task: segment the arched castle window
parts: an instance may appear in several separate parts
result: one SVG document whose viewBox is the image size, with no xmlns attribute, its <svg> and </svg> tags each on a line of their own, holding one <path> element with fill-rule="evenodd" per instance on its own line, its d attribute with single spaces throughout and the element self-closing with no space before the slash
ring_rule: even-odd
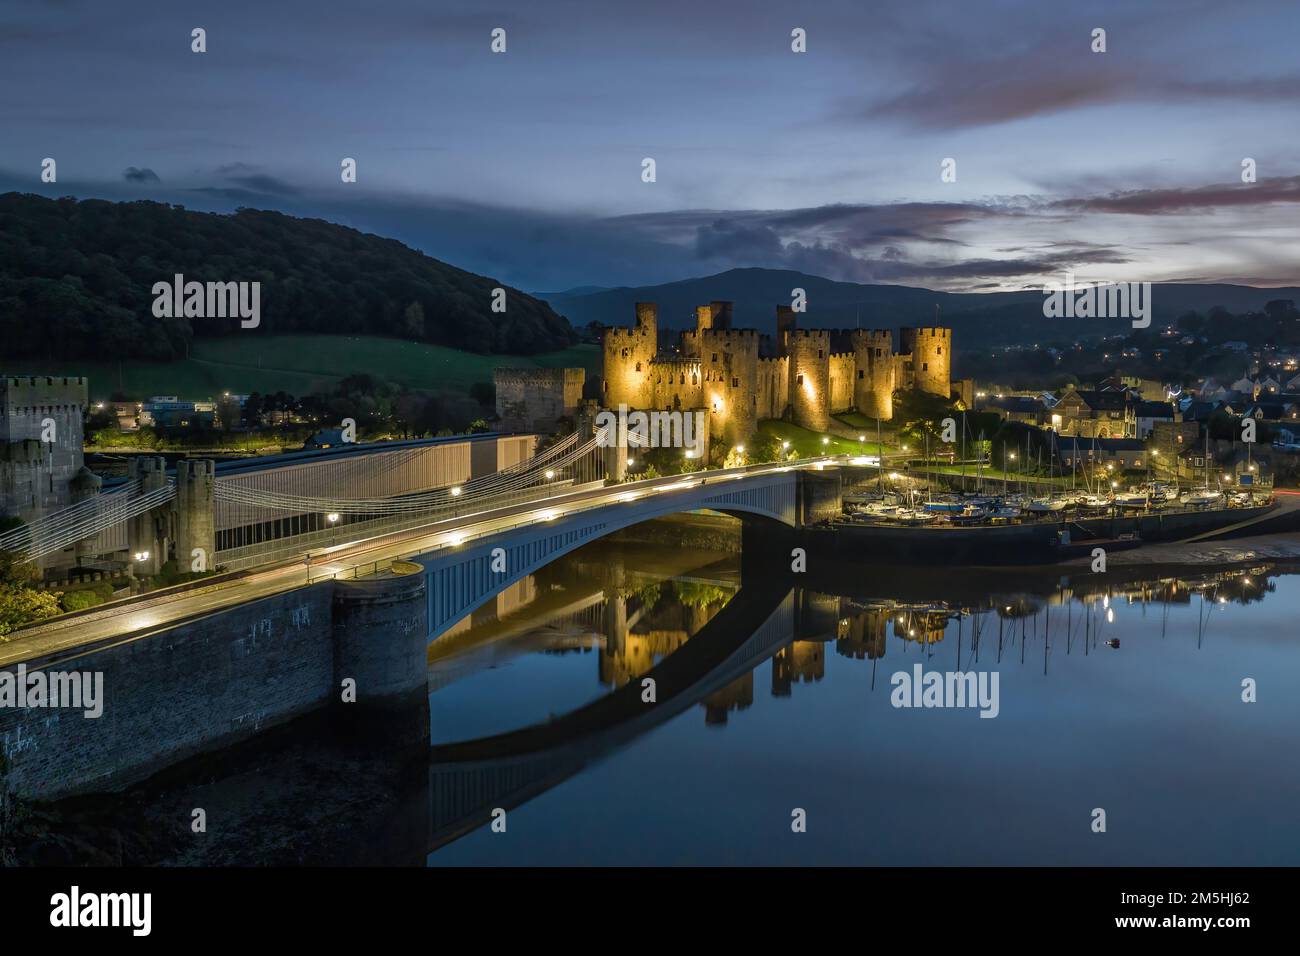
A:
<svg viewBox="0 0 1300 956">
<path fill-rule="evenodd" d="M 692 373 L 692 385 L 699 385 L 698 378 L 698 373 Z"/>
<path fill-rule="evenodd" d="M 731 384 L 732 387 L 735 388 L 739 387 L 740 382 L 738 377 L 733 376 Z"/>
<path fill-rule="evenodd" d="M 629 356 L 629 350 L 625 347 L 622 351 L 622 358 L 627 359 Z"/>
<path fill-rule="evenodd" d="M 635 366 L 635 370 L 636 372 L 640 372 L 642 371 L 642 367 L 640 362 L 637 362 Z"/>
<path fill-rule="evenodd" d="M 824 358 L 824 350 L 820 349 L 818 351 L 818 358 L 820 359 Z"/>
<path fill-rule="evenodd" d="M 796 384 L 798 385 L 802 385 L 804 381 L 804 376 L 801 374 L 797 375 Z"/>
<path fill-rule="evenodd" d="M 922 364 L 922 370 L 924 371 L 928 371 L 928 362 L 926 362 Z"/>
<path fill-rule="evenodd" d="M 861 381 L 864 377 L 864 371 L 860 369 L 857 372 L 857 378 Z"/>
<path fill-rule="evenodd" d="M 937 346 L 936 349 L 936 354 L 941 356 L 942 352 L 942 346 Z"/>
<path fill-rule="evenodd" d="M 718 360 L 718 354 L 716 353 L 712 353 L 712 362 L 716 363 Z"/>
</svg>

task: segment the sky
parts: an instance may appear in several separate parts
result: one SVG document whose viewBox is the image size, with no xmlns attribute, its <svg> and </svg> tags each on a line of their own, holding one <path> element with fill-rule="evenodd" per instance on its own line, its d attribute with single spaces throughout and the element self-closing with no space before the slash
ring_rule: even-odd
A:
<svg viewBox="0 0 1300 956">
<path fill-rule="evenodd" d="M 374 0 L 176 1 L 0 0 L 0 191 L 173 202 L 206 212 L 269 207 L 397 238 L 444 261 L 531 291 L 659 283 L 752 266 L 796 269 L 835 279 L 967 291 L 1037 287 L 1073 272 L 1079 280 L 1229 282 L 1272 287 L 1300 283 L 1300 2 L 1090 2 L 666 0 Z M 340 162 L 356 159 L 357 182 L 341 182 Z M 57 183 L 40 182 L 45 157 L 57 162 Z M 195 27 L 206 30 L 206 53 L 191 51 Z M 943 160 L 955 159 L 956 181 L 941 181 Z M 806 32 L 806 53 L 791 50 L 794 29 Z M 490 49 L 495 28 L 505 29 L 505 53 Z M 1092 52 L 1096 28 L 1105 29 L 1106 52 Z M 1255 183 L 1241 181 L 1245 159 L 1254 159 Z M 642 181 L 645 158 L 655 160 L 655 181 Z"/>
</svg>

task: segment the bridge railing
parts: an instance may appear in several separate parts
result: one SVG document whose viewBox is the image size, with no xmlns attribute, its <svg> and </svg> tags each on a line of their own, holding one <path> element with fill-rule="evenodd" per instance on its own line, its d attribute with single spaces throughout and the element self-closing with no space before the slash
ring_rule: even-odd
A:
<svg viewBox="0 0 1300 956">
<path fill-rule="evenodd" d="M 389 516 L 350 522 L 309 532 L 271 539 L 253 544 L 218 551 L 216 564 L 225 570 L 242 570 L 273 561 L 304 555 L 315 549 L 326 548 L 344 543 L 360 534 L 377 537 L 398 532 L 433 526 L 490 508 L 497 508 L 544 499 L 553 495 L 557 487 L 574 488 L 570 482 L 557 482 L 551 485 L 531 487 L 484 497 L 459 507 L 455 505 L 413 515 Z M 589 483 L 595 488 L 603 484 Z"/>
<path fill-rule="evenodd" d="M 748 475 L 773 473 L 824 467 L 829 464 L 842 464 L 858 456 L 838 455 L 798 460 L 786 463 L 762 463 L 723 469 L 704 470 L 673 476 L 665 476 L 608 486 L 607 490 L 618 489 L 620 499 L 630 501 L 644 494 L 681 487 L 694 487 L 713 482 L 742 478 Z M 442 543 L 424 545 L 387 558 L 367 562 L 363 561 L 342 569 L 309 577 L 310 582 L 328 579 L 346 579 L 370 576 L 387 570 L 393 563 L 462 546 L 467 543 L 521 528 L 538 524 L 538 512 L 529 510 L 527 517 L 508 525 L 497 525 L 485 530 L 456 534 L 448 529 L 450 537 Z M 546 499 L 559 509 L 575 499 L 581 500 L 589 491 L 578 491 Z M 563 515 L 557 513 L 554 517 L 567 516 L 610 505 L 608 501 L 564 508 Z M 489 517 L 490 512 L 477 512 L 483 518 Z"/>
</svg>

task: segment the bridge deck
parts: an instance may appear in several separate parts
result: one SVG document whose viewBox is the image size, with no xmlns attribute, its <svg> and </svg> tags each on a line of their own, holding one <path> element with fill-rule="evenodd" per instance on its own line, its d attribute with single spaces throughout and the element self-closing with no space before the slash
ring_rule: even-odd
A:
<svg viewBox="0 0 1300 956">
<path fill-rule="evenodd" d="M 139 638 L 196 618 L 336 576 L 349 576 L 400 557 L 427 552 L 471 538 L 546 520 L 556 508 L 565 513 L 627 503 L 627 495 L 652 496 L 656 505 L 671 505 L 674 499 L 682 501 L 682 510 L 691 510 L 701 482 L 740 488 L 746 478 L 817 466 L 817 459 L 788 465 L 771 465 L 676 476 L 561 495 L 543 502 L 531 502 L 443 520 L 423 527 L 370 539 L 350 542 L 317 554 L 310 570 L 303 564 L 278 565 L 232 580 L 181 593 L 133 599 L 92 614 L 54 620 L 14 631 L 0 647 L 0 667 L 27 662 L 62 661 L 95 647 Z"/>
</svg>

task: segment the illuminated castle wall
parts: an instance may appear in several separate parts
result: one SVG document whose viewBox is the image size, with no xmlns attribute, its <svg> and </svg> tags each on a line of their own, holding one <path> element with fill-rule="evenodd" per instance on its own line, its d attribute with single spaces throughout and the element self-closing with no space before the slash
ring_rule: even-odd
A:
<svg viewBox="0 0 1300 956">
<path fill-rule="evenodd" d="M 867 416 L 892 419 L 894 391 L 914 389 L 950 398 L 951 330 L 942 328 L 902 328 L 896 353 L 890 330 L 841 330 L 799 329 L 795 312 L 788 306 L 777 307 L 777 333 L 774 339 L 750 329 L 732 328 L 732 303 L 716 301 L 696 309 L 696 328 L 682 332 L 674 350 L 661 353 L 655 303 L 637 303 L 635 326 L 608 328 L 603 335 L 603 405 L 608 408 L 680 410 L 706 410 L 710 424 L 710 439 L 733 445 L 747 440 L 761 419 L 785 418 L 815 431 L 827 431 L 832 415 L 855 409 Z"/>
</svg>

